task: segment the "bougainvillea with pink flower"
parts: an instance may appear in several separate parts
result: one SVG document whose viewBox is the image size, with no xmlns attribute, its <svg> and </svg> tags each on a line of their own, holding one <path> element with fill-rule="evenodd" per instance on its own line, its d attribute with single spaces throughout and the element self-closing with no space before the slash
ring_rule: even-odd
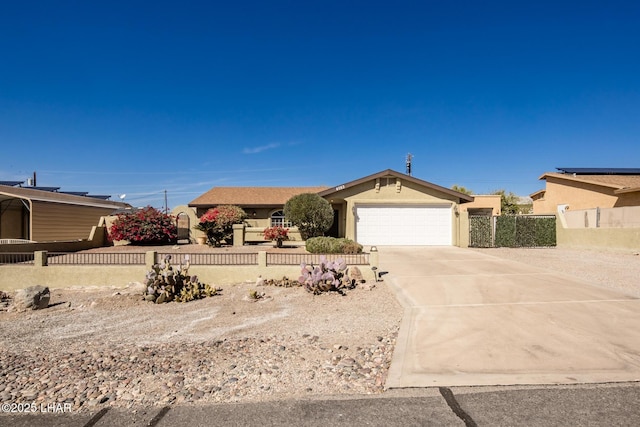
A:
<svg viewBox="0 0 640 427">
<path fill-rule="evenodd" d="M 118 214 L 116 219 L 111 226 L 109 230 L 108 236 L 111 241 L 120 241 L 127 240 L 134 244 L 165 244 L 174 243 L 177 238 L 177 227 L 173 217 L 158 210 L 150 206 L 145 207 L 145 208 L 126 213 Z"/>
<path fill-rule="evenodd" d="M 211 208 L 201 216 L 199 222 L 194 228 L 206 233 L 208 239 L 210 244 L 216 246 L 220 246 L 223 241 L 229 245 L 232 241 L 234 224 L 241 224 L 247 216 L 244 210 L 238 206 L 228 205 L 222 205 L 215 208 Z"/>
<path fill-rule="evenodd" d="M 276 226 L 272 227 L 268 227 L 263 230 L 263 234 L 266 240 L 275 241 L 277 246 L 280 247 L 282 246 L 282 242 L 289 239 L 288 233 L 289 229 L 281 226 Z"/>
</svg>

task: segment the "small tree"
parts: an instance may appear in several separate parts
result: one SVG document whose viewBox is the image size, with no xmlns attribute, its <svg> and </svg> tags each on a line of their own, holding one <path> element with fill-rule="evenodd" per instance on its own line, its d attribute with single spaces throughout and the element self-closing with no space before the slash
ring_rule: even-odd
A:
<svg viewBox="0 0 640 427">
<path fill-rule="evenodd" d="M 134 244 L 163 244 L 174 243 L 177 238 L 177 227 L 172 217 L 148 205 L 147 207 L 130 213 L 119 214 L 109 230 L 109 238 L 113 241 L 118 241 L 127 240 Z"/>
<path fill-rule="evenodd" d="M 519 213 L 519 204 L 518 206 L 519 199 L 517 195 L 512 192 L 506 193 L 506 190 L 502 189 L 493 192 L 492 194 L 501 196 L 501 208 L 502 214 L 514 215 Z"/>
<path fill-rule="evenodd" d="M 222 241 L 231 242 L 233 234 L 233 225 L 242 223 L 247 216 L 244 210 L 238 206 L 228 205 L 223 205 L 210 209 L 202 215 L 198 223 L 194 228 L 205 232 L 210 244 L 216 246 L 220 246 Z"/>
<path fill-rule="evenodd" d="M 468 195 L 470 195 L 474 192 L 473 191 L 463 186 L 459 186 L 456 184 L 455 183 L 452 187 L 452 190 Z"/>
<path fill-rule="evenodd" d="M 293 224 L 298 227 L 302 238 L 305 240 L 311 237 L 322 236 L 331 226 L 333 222 L 333 210 L 329 202 L 317 194 L 313 193 L 306 193 L 294 196 L 287 201 L 284 207 L 284 216 Z"/>
</svg>

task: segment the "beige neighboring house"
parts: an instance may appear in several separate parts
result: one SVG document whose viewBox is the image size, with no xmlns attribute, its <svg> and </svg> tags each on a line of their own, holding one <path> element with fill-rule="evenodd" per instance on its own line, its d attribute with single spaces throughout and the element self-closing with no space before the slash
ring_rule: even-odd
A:
<svg viewBox="0 0 640 427">
<path fill-rule="evenodd" d="M 58 187 L 21 187 L 22 182 L 0 181 L 0 239 L 15 239 L 39 242 L 65 241 L 80 240 L 89 238 L 92 228 L 99 224 L 101 217 L 111 215 L 115 210 L 130 208 L 129 204 L 107 200 L 109 196 L 92 195 L 82 192 L 60 192 Z"/>
<path fill-rule="evenodd" d="M 474 197 L 389 169 L 333 187 L 215 187 L 189 203 L 189 207 L 195 208 L 199 217 L 208 209 L 219 205 L 230 204 L 242 207 L 249 216 L 248 225 L 258 231 L 268 226 L 278 225 L 291 226 L 283 214 L 284 203 L 295 195 L 305 193 L 317 193 L 332 205 L 334 212 L 334 222 L 327 235 L 352 239 L 363 245 L 458 245 L 460 240 L 460 217 L 461 205 L 472 202 Z"/>
<path fill-rule="evenodd" d="M 501 215 L 501 196 L 499 195 L 472 195 L 474 201 L 460 205 L 461 212 L 467 212 L 472 215 L 496 216 Z"/>
<path fill-rule="evenodd" d="M 555 214 L 559 206 L 566 206 L 565 209 L 573 210 L 635 206 L 640 206 L 640 168 L 614 168 L 610 169 L 598 168 L 557 168 L 559 172 L 551 172 L 543 174 L 539 179 L 547 181 L 545 188 L 530 195 L 533 201 L 533 214 Z"/>
</svg>

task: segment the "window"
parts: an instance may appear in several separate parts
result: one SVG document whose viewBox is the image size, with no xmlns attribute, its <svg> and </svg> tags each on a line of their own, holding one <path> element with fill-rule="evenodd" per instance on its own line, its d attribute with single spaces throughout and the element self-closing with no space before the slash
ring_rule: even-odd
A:
<svg viewBox="0 0 640 427">
<path fill-rule="evenodd" d="M 270 223 L 271 227 L 280 226 L 287 228 L 291 227 L 293 226 L 291 222 L 285 219 L 283 210 L 280 210 L 273 213 L 272 214 L 270 218 Z"/>
</svg>

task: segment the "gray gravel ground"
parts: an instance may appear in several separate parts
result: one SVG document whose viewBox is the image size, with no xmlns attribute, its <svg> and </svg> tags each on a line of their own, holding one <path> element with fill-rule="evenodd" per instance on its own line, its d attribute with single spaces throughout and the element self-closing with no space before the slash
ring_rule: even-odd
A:
<svg viewBox="0 0 640 427">
<path fill-rule="evenodd" d="M 355 289 L 342 296 L 336 293 L 314 296 L 300 287 L 288 288 L 264 286 L 257 289 L 266 296 L 257 302 L 248 298 L 249 290 L 256 289 L 255 284 L 240 284 L 224 287 L 220 295 L 187 303 L 155 304 L 143 301 L 135 285 L 128 289 L 57 289 L 52 292 L 51 306 L 44 310 L 24 312 L 0 311 L 0 404 L 67 404 L 75 412 L 110 406 L 124 408 L 185 403 L 249 402 L 317 396 L 378 394 L 382 392 L 403 311 L 384 282 L 380 282 L 371 290 Z"/>
</svg>

